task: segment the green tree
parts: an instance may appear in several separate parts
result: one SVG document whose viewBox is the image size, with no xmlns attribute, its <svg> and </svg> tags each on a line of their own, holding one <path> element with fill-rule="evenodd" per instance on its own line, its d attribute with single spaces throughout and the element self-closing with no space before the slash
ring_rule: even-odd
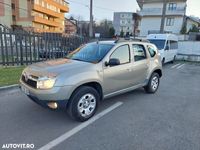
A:
<svg viewBox="0 0 200 150">
<path fill-rule="evenodd" d="M 193 25 L 191 29 L 190 28 L 189 32 L 199 32 L 199 28 L 195 25 Z"/>
<path fill-rule="evenodd" d="M 110 27 L 112 28 L 109 28 L 109 36 L 112 37 L 115 35 L 115 31 L 114 27 Z"/>
<path fill-rule="evenodd" d="M 121 30 L 120 35 L 120 37 L 124 37 L 124 32 L 125 31 Z"/>
<path fill-rule="evenodd" d="M 95 24 L 94 29 L 95 33 L 100 33 L 102 38 L 108 38 L 113 37 L 113 36 L 115 33 L 115 31 L 113 27 L 112 21 L 106 20 L 107 19 L 103 20 L 98 24 Z"/>
<path fill-rule="evenodd" d="M 187 29 L 186 24 L 184 24 L 180 32 L 182 34 L 186 34 L 187 33 Z"/>
</svg>

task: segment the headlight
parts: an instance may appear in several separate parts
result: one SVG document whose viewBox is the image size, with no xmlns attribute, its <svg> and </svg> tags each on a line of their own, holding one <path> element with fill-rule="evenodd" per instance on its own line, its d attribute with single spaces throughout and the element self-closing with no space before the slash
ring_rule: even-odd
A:
<svg viewBox="0 0 200 150">
<path fill-rule="evenodd" d="M 49 89 L 53 88 L 53 87 L 55 83 L 56 79 L 54 78 L 42 77 L 44 78 L 39 79 L 37 82 L 37 89 Z"/>
</svg>

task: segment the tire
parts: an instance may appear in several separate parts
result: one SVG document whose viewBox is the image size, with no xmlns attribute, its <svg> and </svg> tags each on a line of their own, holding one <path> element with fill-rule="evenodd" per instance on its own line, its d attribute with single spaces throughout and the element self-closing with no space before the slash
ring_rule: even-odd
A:
<svg viewBox="0 0 200 150">
<path fill-rule="evenodd" d="M 162 67 L 165 63 L 165 58 L 163 58 L 162 61 Z"/>
<path fill-rule="evenodd" d="M 176 56 L 174 56 L 173 60 L 170 62 L 173 64 L 175 62 Z"/>
<path fill-rule="evenodd" d="M 152 93 L 152 94 L 156 92 L 158 89 L 160 81 L 160 77 L 158 73 L 154 72 L 151 76 L 147 85 L 147 86 L 144 87 L 145 91 L 148 93 Z"/>
<path fill-rule="evenodd" d="M 86 121 L 87 120 L 93 116 L 95 114 L 99 104 L 100 99 L 100 95 L 99 94 L 94 88 L 87 86 L 83 86 L 79 88 L 73 93 L 73 94 L 69 101 L 67 108 L 68 113 L 71 118 L 77 121 L 82 122 Z"/>
</svg>

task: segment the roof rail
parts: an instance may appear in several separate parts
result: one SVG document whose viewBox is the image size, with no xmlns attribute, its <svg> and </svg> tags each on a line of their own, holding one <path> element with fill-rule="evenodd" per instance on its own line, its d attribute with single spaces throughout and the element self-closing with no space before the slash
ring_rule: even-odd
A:
<svg viewBox="0 0 200 150">
<path fill-rule="evenodd" d="M 143 42 L 150 43 L 150 41 L 146 39 L 139 38 L 135 38 L 130 37 L 126 38 L 120 38 L 115 41 L 115 43 L 125 42 L 129 41 L 132 42 L 130 41 Z"/>
</svg>

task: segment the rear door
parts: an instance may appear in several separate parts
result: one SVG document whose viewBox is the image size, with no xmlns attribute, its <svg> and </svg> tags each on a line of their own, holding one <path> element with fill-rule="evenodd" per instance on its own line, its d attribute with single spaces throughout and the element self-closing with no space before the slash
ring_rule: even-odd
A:
<svg viewBox="0 0 200 150">
<path fill-rule="evenodd" d="M 147 78 L 147 73 L 149 65 L 148 57 L 146 49 L 144 45 L 142 44 L 132 44 L 132 48 L 131 50 L 133 54 L 134 58 L 133 56 L 132 71 L 132 79 L 133 77 L 132 84 L 135 85 L 136 85 L 144 83 L 146 78 Z"/>
</svg>

